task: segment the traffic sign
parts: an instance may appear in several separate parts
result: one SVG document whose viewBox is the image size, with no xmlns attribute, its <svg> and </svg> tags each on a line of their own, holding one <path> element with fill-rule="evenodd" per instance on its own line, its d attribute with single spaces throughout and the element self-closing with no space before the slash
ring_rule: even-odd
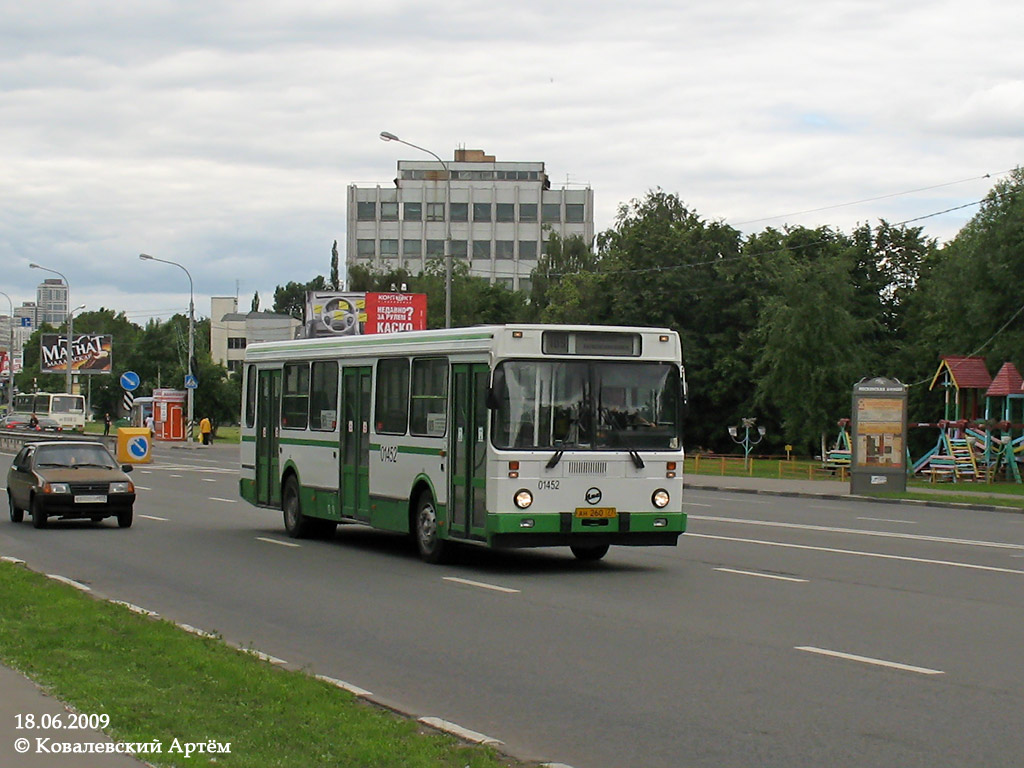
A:
<svg viewBox="0 0 1024 768">
<path fill-rule="evenodd" d="M 125 391 L 133 391 L 139 387 L 140 383 L 140 376 L 136 373 L 132 371 L 125 371 L 120 378 L 120 384 Z"/>
<path fill-rule="evenodd" d="M 194 389 L 198 388 L 198 380 L 196 376 L 191 374 L 185 375 L 184 387 L 187 389 Z"/>
</svg>

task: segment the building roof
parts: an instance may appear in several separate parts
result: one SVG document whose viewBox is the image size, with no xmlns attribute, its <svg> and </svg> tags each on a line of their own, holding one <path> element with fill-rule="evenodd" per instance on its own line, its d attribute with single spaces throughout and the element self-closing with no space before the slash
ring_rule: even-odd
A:
<svg viewBox="0 0 1024 768">
<path fill-rule="evenodd" d="M 1009 362 L 1005 362 L 997 374 L 986 393 L 986 397 L 1004 397 L 1010 395 L 1018 395 L 1024 393 L 1024 379 L 1013 363 Z"/>
<path fill-rule="evenodd" d="M 984 357 L 954 356 L 943 356 L 931 383 L 929 389 L 934 389 L 944 371 L 956 389 L 972 389 L 976 390 L 987 389 L 992 383 L 992 379 L 986 368 Z"/>
</svg>

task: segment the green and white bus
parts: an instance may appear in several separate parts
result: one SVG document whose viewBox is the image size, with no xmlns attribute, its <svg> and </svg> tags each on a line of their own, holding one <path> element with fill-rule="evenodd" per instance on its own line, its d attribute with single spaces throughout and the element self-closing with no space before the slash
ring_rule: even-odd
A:
<svg viewBox="0 0 1024 768">
<path fill-rule="evenodd" d="M 252 344 L 247 348 L 244 371 L 240 495 L 255 506 L 283 509 L 285 530 L 294 537 L 333 533 L 338 523 L 363 523 L 379 529 L 412 534 L 424 561 L 441 562 L 456 541 L 500 548 L 568 546 L 579 560 L 600 560 L 611 545 L 674 545 L 684 529 L 682 424 L 686 389 L 679 336 L 671 329 L 556 325 L 506 325 Z"/>
</svg>

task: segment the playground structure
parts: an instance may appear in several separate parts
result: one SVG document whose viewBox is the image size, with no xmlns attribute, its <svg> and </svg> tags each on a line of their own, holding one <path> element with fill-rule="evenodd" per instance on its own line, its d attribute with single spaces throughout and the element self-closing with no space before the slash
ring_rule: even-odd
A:
<svg viewBox="0 0 1024 768">
<path fill-rule="evenodd" d="M 849 434 L 850 418 L 842 418 L 837 422 L 840 429 L 838 436 L 832 448 L 826 450 L 824 446 L 824 434 L 822 438 L 822 456 L 825 469 L 833 474 L 845 475 L 849 470 L 852 456 L 852 452 Z"/>
<path fill-rule="evenodd" d="M 914 462 L 908 461 L 909 472 L 939 482 L 962 482 L 989 481 L 999 478 L 1022 483 L 1020 462 L 1024 462 L 1024 424 L 1012 421 L 1019 404 L 1024 408 L 1024 379 L 1012 363 L 1005 362 L 994 379 L 989 374 L 983 357 L 944 356 L 928 390 L 940 387 L 944 390 L 944 418 L 936 423 L 916 423 L 910 427 L 938 427 L 939 435 L 935 446 Z M 1024 422 L 1024 409 L 1020 416 Z M 1015 430 L 1021 433 L 1014 438 Z"/>
</svg>

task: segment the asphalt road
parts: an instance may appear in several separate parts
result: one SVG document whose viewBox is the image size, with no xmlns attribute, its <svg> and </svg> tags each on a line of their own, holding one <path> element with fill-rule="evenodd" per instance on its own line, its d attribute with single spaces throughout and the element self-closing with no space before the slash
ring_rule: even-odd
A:
<svg viewBox="0 0 1024 768">
<path fill-rule="evenodd" d="M 292 541 L 285 536 L 279 512 L 254 508 L 237 498 L 236 447 L 215 445 L 212 450 L 157 450 L 157 461 L 132 475 L 140 489 L 134 528 L 119 531 L 115 523 L 56 523 L 46 531 L 0 522 L 0 553 L 86 584 L 102 595 L 128 602 L 362 688 L 377 700 L 418 716 L 440 717 L 499 740 L 515 755 L 587 768 L 722 766 L 1015 766 L 1024 754 L 1024 515 L 693 490 L 687 494 L 690 530 L 676 549 L 613 549 L 601 564 L 580 564 L 565 549 L 503 553 L 467 549 L 455 565 L 423 565 L 403 538 L 344 525 L 332 541 Z"/>
</svg>

